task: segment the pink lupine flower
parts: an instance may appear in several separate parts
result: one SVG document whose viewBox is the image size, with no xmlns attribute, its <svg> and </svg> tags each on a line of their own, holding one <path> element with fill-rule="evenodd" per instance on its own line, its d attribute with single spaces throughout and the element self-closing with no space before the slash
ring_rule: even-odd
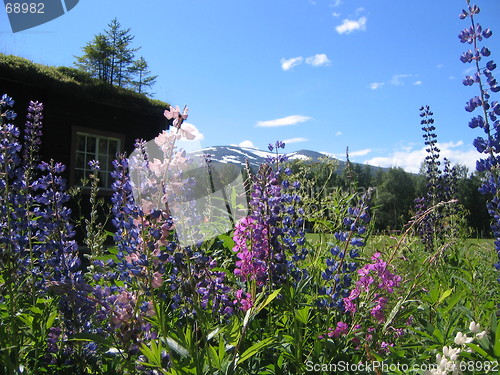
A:
<svg viewBox="0 0 500 375">
<path fill-rule="evenodd" d="M 180 109 L 177 105 L 175 108 L 171 106 L 169 106 L 169 110 L 165 110 L 164 112 L 164 116 L 168 119 L 173 119 L 173 126 L 177 128 L 180 128 L 184 120 L 188 118 L 188 110 L 189 110 L 187 106 L 185 106 L 182 113 L 180 113 Z"/>
</svg>

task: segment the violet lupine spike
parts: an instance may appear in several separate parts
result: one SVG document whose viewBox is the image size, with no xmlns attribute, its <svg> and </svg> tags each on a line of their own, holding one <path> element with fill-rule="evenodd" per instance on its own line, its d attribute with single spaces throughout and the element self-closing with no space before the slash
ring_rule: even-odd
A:
<svg viewBox="0 0 500 375">
<path fill-rule="evenodd" d="M 27 120 L 25 124 L 25 132 L 24 139 L 25 143 L 23 149 L 23 157 L 27 164 L 26 169 L 32 170 L 38 161 L 41 144 L 42 130 L 43 110 L 44 108 L 42 103 L 30 101 L 28 108 Z"/>
<path fill-rule="evenodd" d="M 345 298 L 349 296 L 352 283 L 352 276 L 359 265 L 357 261 L 360 254 L 360 250 L 365 246 L 365 239 L 368 234 L 367 227 L 371 221 L 370 210 L 371 189 L 369 189 L 361 198 L 356 206 L 349 208 L 347 216 L 343 219 L 343 230 L 334 234 L 338 244 L 330 249 L 331 257 L 326 259 L 326 267 L 321 277 L 326 281 L 325 286 L 320 287 L 319 292 L 320 297 L 317 302 L 320 307 L 335 308 L 342 312 L 346 310 Z"/>
<path fill-rule="evenodd" d="M 469 19 L 471 25 L 459 34 L 459 38 L 462 43 L 470 44 L 472 48 L 465 52 L 459 59 L 464 63 L 473 63 L 475 70 L 474 78 L 468 75 L 464 81 L 464 85 L 469 86 L 476 84 L 479 86 L 479 94 L 466 103 L 465 110 L 472 113 L 479 108 L 481 114 L 475 116 L 469 123 L 470 128 L 482 128 L 487 137 L 477 137 L 473 143 L 476 149 L 484 156 L 476 162 L 476 170 L 480 172 L 487 172 L 487 177 L 479 189 L 481 193 L 493 195 L 492 199 L 487 204 L 487 209 L 492 219 L 491 228 L 495 241 L 495 247 L 499 260 L 495 265 L 496 269 L 500 271 L 500 176 L 498 171 L 500 167 L 500 135 L 498 130 L 500 126 L 500 103 L 496 100 L 492 100 L 492 95 L 500 92 L 500 86 L 494 77 L 493 72 L 497 67 L 494 61 L 489 59 L 486 63 L 482 62 L 491 55 L 490 49 L 485 46 L 479 46 L 480 42 L 491 37 L 493 33 L 489 28 L 483 29 L 476 21 L 475 16 L 481 11 L 477 5 L 471 5 L 469 0 L 467 0 L 468 8 L 459 15 L 459 19 Z"/>
</svg>

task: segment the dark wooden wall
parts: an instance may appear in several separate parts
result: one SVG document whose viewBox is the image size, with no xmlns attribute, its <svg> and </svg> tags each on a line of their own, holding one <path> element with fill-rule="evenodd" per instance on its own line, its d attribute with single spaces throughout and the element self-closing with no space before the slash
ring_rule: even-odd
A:
<svg viewBox="0 0 500 375">
<path fill-rule="evenodd" d="M 70 90 L 65 90 L 61 92 L 25 81 L 21 81 L 3 77 L 0 73 L 0 95 L 7 94 L 15 100 L 14 109 L 18 115 L 14 123 L 22 128 L 26 120 L 26 109 L 30 100 L 42 102 L 44 106 L 42 157 L 44 161 L 52 159 L 70 166 L 72 151 L 72 135 L 74 127 L 95 130 L 97 134 L 101 133 L 114 133 L 123 137 L 123 151 L 129 153 L 133 151 L 134 142 L 138 138 L 150 140 L 168 127 L 167 121 L 163 115 L 164 107 L 138 104 L 132 107 L 126 104 L 121 105 L 120 100 L 115 97 L 111 100 L 105 96 L 96 96 L 91 99 L 78 95 L 79 91 L 72 95 Z"/>
</svg>

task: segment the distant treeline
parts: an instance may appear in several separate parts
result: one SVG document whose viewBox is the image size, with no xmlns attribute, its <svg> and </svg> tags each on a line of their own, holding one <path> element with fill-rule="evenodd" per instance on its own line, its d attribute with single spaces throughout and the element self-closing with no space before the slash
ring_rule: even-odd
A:
<svg viewBox="0 0 500 375">
<path fill-rule="evenodd" d="M 400 230 L 411 220 L 415 213 L 415 199 L 425 196 L 426 186 L 426 179 L 423 173 L 415 174 L 406 172 L 401 168 L 376 168 L 372 166 L 349 163 L 349 166 L 338 173 L 338 162 L 318 162 L 310 163 L 299 160 L 293 160 L 288 165 L 295 173 L 301 169 L 307 171 L 308 177 L 319 188 L 312 192 L 317 194 L 321 188 L 321 194 L 325 196 L 339 188 L 344 189 L 352 189 L 353 185 L 361 192 L 373 187 L 373 210 L 375 214 L 374 230 L 382 232 Z M 458 166 L 459 171 L 456 186 L 457 193 L 455 198 L 463 207 L 467 224 L 473 236 L 490 237 L 489 216 L 485 207 L 488 197 L 478 192 L 481 180 L 481 176 L 476 172 L 470 174 L 465 166 Z"/>
</svg>

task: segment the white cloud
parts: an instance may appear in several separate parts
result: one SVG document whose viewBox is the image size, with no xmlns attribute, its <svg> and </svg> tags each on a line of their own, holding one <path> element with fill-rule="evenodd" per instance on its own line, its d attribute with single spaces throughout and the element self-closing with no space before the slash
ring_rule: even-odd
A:
<svg viewBox="0 0 500 375">
<path fill-rule="evenodd" d="M 251 148 L 256 148 L 252 141 L 248 140 L 245 140 L 241 142 L 237 145 L 240 147 Z"/>
<path fill-rule="evenodd" d="M 366 26 L 367 18 L 365 17 L 361 17 L 357 20 L 354 20 L 344 19 L 341 25 L 336 26 L 336 31 L 340 34 L 350 34 L 351 32 L 359 30 L 360 31 L 364 31 L 366 30 Z"/>
<path fill-rule="evenodd" d="M 293 125 L 307 121 L 311 119 L 311 117 L 299 115 L 292 115 L 290 116 L 289 116 L 272 120 L 264 121 L 258 121 L 256 125 L 258 127 L 276 127 Z"/>
<path fill-rule="evenodd" d="M 299 56 L 297 57 L 296 57 L 288 59 L 282 58 L 280 61 L 282 69 L 285 71 L 289 70 L 294 67 L 301 64 L 303 60 L 303 57 Z"/>
<path fill-rule="evenodd" d="M 436 67 L 438 69 L 440 69 L 444 67 L 444 64 L 437 64 Z"/>
<path fill-rule="evenodd" d="M 349 156 L 352 157 L 360 156 L 364 156 L 371 152 L 373 150 L 371 149 L 364 149 L 362 150 L 355 151 L 353 152 L 349 152 Z"/>
<path fill-rule="evenodd" d="M 404 85 L 403 79 L 411 77 L 414 75 L 410 74 L 396 74 L 394 75 L 393 75 L 390 81 L 391 84 L 397 86 Z"/>
<path fill-rule="evenodd" d="M 200 141 L 205 139 L 203 132 L 202 134 L 197 127 L 191 123 L 184 121 L 182 127 L 190 133 L 194 135 L 196 137 L 192 140 Z"/>
<path fill-rule="evenodd" d="M 344 134 L 340 131 L 337 131 L 335 134 L 335 136 L 340 136 Z"/>
<path fill-rule="evenodd" d="M 302 137 L 296 137 L 298 138 L 293 138 L 284 140 L 282 141 L 286 144 L 289 144 L 305 142 L 309 141 L 309 139 Z"/>
<path fill-rule="evenodd" d="M 328 58 L 326 54 L 317 54 L 313 56 L 311 56 L 306 58 L 306 63 L 311 65 L 314 66 L 318 66 L 329 65 L 331 62 Z"/>
<path fill-rule="evenodd" d="M 334 0 L 333 4 L 332 5 L 333 7 L 337 7 L 341 5 L 342 4 L 342 0 Z"/>
<path fill-rule="evenodd" d="M 382 82 L 373 82 L 372 84 L 371 82 L 369 86 L 371 90 L 375 90 L 383 86 L 385 84 Z"/>
<path fill-rule="evenodd" d="M 422 81 L 418 80 L 414 82 L 413 85 L 422 85 Z"/>
<path fill-rule="evenodd" d="M 402 167 L 406 172 L 418 173 L 421 165 L 427 155 L 426 148 L 425 146 L 419 149 L 415 149 L 411 146 L 406 146 L 392 153 L 392 155 L 385 157 L 374 157 L 363 162 L 374 166 L 387 167 Z M 465 165 L 472 172 L 475 168 L 476 162 L 480 155 L 472 146 L 464 149 L 462 140 L 455 143 L 453 142 L 438 143 L 437 147 L 441 150 L 440 155 L 441 159 L 446 158 L 453 164 L 451 165 L 458 164 Z"/>
<path fill-rule="evenodd" d="M 333 12 L 332 15 L 333 17 L 337 18 L 341 16 L 341 13 L 335 12 Z"/>
</svg>

